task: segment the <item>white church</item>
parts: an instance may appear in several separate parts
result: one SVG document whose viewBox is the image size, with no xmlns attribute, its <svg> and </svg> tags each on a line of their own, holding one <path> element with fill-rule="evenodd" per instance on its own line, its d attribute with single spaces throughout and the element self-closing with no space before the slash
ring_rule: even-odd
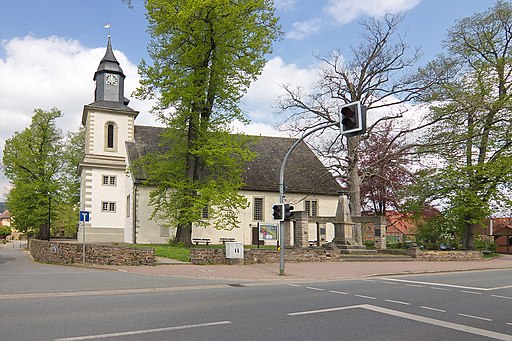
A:
<svg viewBox="0 0 512 341">
<path fill-rule="evenodd" d="M 166 243 L 174 236 L 175 230 L 163 221 L 150 219 L 153 209 L 149 203 L 149 194 L 153 188 L 146 186 L 144 172 L 131 171 L 130 166 L 136 159 L 149 152 L 155 151 L 164 128 L 134 125 L 139 113 L 128 106 L 129 100 L 124 97 L 124 87 L 125 75 L 114 55 L 109 37 L 105 55 L 94 74 L 95 88 L 94 102 L 84 106 L 82 120 L 85 130 L 85 158 L 78 168 L 81 177 L 80 210 L 90 211 L 90 220 L 79 227 L 78 238 L 82 242 L 83 231 L 87 242 Z M 207 238 L 214 244 L 220 243 L 226 238 L 247 244 L 260 243 L 259 225 L 272 223 L 272 204 L 279 202 L 279 170 L 284 156 L 297 139 L 261 136 L 256 138 L 250 149 L 257 155 L 255 160 L 247 163 L 244 176 L 245 184 L 240 192 L 248 198 L 249 207 L 239 212 L 240 227 L 230 231 L 204 227 L 193 226 L 191 238 Z M 289 158 L 285 174 L 286 190 L 286 201 L 293 205 L 295 211 L 304 211 L 311 217 L 334 216 L 341 187 L 306 144 L 302 142 Z M 334 237 L 334 228 L 328 224 L 324 236 L 328 242 Z M 313 225 L 309 227 L 311 238 L 316 238 L 318 226 Z M 202 218 L 207 219 L 207 211 Z"/>
</svg>

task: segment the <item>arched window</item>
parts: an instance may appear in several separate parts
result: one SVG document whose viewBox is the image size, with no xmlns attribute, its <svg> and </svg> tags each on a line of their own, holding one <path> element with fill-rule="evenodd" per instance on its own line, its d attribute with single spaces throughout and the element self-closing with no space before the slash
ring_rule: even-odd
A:
<svg viewBox="0 0 512 341">
<path fill-rule="evenodd" d="M 116 151 L 117 149 L 117 125 L 113 122 L 107 122 L 105 125 L 105 149 L 109 151 Z"/>
</svg>

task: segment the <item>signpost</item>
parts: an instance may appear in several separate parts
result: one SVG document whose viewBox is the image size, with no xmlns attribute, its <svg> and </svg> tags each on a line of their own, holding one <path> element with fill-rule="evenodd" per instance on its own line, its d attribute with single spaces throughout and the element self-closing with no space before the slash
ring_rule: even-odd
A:
<svg viewBox="0 0 512 341">
<path fill-rule="evenodd" d="M 79 220 L 82 224 L 82 229 L 83 235 L 82 233 L 83 245 L 83 264 L 85 264 L 86 253 L 85 234 L 85 222 L 89 222 L 90 218 L 90 212 L 88 211 L 80 211 L 79 216 Z"/>
</svg>

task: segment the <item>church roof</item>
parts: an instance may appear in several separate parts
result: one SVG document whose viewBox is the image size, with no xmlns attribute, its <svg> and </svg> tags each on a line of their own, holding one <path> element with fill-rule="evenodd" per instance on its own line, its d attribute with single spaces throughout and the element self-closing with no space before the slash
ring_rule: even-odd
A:
<svg viewBox="0 0 512 341">
<path fill-rule="evenodd" d="M 257 155 L 253 161 L 247 163 L 244 175 L 245 185 L 243 189 L 248 190 L 279 192 L 279 174 L 282 161 L 289 149 L 298 139 L 292 138 L 261 136 L 254 136 L 254 141 L 249 148 Z M 341 188 L 339 184 L 328 170 L 305 143 L 301 142 L 291 154 L 288 160 L 285 175 L 286 193 L 297 193 L 325 195 L 337 195 Z M 135 126 L 135 142 L 127 142 L 127 151 L 130 164 L 147 153 L 156 152 L 165 148 L 160 145 L 160 137 L 165 128 L 145 126 Z M 139 168 L 133 171 L 136 182 L 140 183 L 147 179 L 147 175 L 144 170 Z"/>
</svg>

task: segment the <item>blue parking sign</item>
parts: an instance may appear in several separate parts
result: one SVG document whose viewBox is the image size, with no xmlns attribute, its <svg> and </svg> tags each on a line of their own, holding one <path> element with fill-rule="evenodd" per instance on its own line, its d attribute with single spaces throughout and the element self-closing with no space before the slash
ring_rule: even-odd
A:
<svg viewBox="0 0 512 341">
<path fill-rule="evenodd" d="M 80 217 L 79 221 L 84 222 L 89 222 L 89 220 L 90 212 L 88 211 L 80 211 Z"/>
</svg>

